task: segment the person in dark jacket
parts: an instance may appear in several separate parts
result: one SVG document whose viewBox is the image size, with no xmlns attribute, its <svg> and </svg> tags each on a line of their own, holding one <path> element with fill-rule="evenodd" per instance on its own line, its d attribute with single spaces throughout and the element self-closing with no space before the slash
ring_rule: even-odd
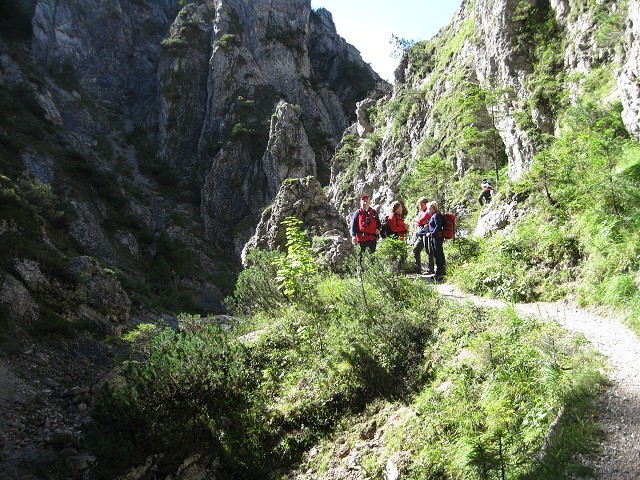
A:
<svg viewBox="0 0 640 480">
<path fill-rule="evenodd" d="M 490 202 L 492 197 L 495 193 L 495 191 L 492 187 L 491 183 L 487 179 L 483 179 L 481 186 L 482 186 L 482 191 L 479 197 L 478 196 L 478 201 L 480 205 L 484 205 Z"/>
<path fill-rule="evenodd" d="M 427 208 L 431 215 L 428 226 L 428 231 L 426 235 L 428 239 L 428 250 L 433 253 L 435 261 L 435 271 L 434 280 L 438 282 L 443 281 L 446 273 L 446 262 L 443 249 L 444 236 L 443 235 L 443 228 L 444 216 L 439 211 L 437 203 L 432 201 L 427 204 Z"/>
<path fill-rule="evenodd" d="M 360 199 L 360 208 L 354 212 L 350 228 L 353 241 L 360 246 L 359 259 L 361 262 L 364 251 L 368 249 L 372 254 L 376 251 L 377 239 L 380 234 L 380 221 L 377 213 L 374 209 L 370 207 L 369 199 L 368 195 L 363 194 Z"/>
</svg>

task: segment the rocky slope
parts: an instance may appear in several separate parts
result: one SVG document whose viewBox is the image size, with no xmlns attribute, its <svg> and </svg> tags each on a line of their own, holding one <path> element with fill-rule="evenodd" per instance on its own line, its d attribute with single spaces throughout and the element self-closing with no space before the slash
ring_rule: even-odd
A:
<svg viewBox="0 0 640 480">
<path fill-rule="evenodd" d="M 3 265 L 6 288 L 0 294 L 4 299 L 18 298 L 7 303 L 9 310 L 37 311 L 43 295 L 37 293 L 36 283 L 67 298 L 51 305 L 57 313 L 84 312 L 92 305 L 73 293 L 90 281 L 100 282 L 101 270 L 108 271 L 119 289 L 147 304 L 159 301 L 165 309 L 221 310 L 220 299 L 231 290 L 244 244 L 254 232 L 263 208 L 273 200 L 284 178 L 314 175 L 327 184 L 333 149 L 348 124 L 355 119 L 355 103 L 381 81 L 355 50 L 337 34 L 329 11 L 311 11 L 310 0 L 282 0 L 271 2 L 147 0 L 93 1 L 88 2 L 29 0 L 19 10 L 3 6 L 3 34 L 0 38 L 0 85 L 3 109 L 8 112 L 1 123 L 4 188 L 18 191 L 17 204 L 3 210 L 1 236 L 3 244 L 12 245 L 25 234 L 33 236 L 33 246 L 5 249 Z M 63 265 L 76 257 L 88 257 L 101 265 L 88 280 Z M 43 267 L 37 244 L 44 245 L 49 259 Z M 117 301 L 105 310 L 122 310 Z M 101 316 L 100 324 L 111 322 Z"/>
<path fill-rule="evenodd" d="M 262 210 L 275 196 L 285 178 L 314 175 L 327 184 L 332 151 L 348 124 L 355 119 L 355 104 L 381 81 L 356 50 L 337 34 L 329 11 L 311 11 L 309 0 L 254 1 L 102 0 L 28 0 L 0 3 L 0 299 L 0 396 L 2 403 L 0 470 L 21 478 L 31 475 L 47 479 L 46 467 L 24 470 L 38 458 L 70 468 L 77 477 L 85 459 L 75 459 L 78 428 L 85 418 L 89 390 L 111 359 L 111 352 L 96 343 L 140 322 L 158 322 L 164 312 L 209 313 L 223 311 L 222 298 L 232 292 L 241 250 L 254 231 Z"/>
<path fill-rule="evenodd" d="M 459 179 L 474 170 L 485 172 L 507 165 L 510 179 L 518 178 L 531 167 L 536 152 L 545 145 L 545 139 L 556 134 L 562 112 L 584 87 L 589 78 L 601 71 L 611 72 L 614 78 L 608 101 L 621 101 L 626 129 L 637 138 L 638 122 L 638 3 L 605 1 L 594 4 L 564 0 L 535 2 L 515 0 L 464 1 L 449 25 L 431 40 L 416 44 L 405 53 L 395 73 L 396 83 L 391 95 L 377 101 L 369 100 L 363 103 L 358 122 L 349 132 L 352 136 L 340 145 L 333 165 L 331 191 L 332 200 L 345 216 L 354 203 L 353 198 L 362 190 L 374 191 L 374 204 L 388 204 L 397 197 L 402 176 L 420 161 L 435 154 L 446 160 Z M 359 165 L 350 171 L 345 164 Z"/>
</svg>

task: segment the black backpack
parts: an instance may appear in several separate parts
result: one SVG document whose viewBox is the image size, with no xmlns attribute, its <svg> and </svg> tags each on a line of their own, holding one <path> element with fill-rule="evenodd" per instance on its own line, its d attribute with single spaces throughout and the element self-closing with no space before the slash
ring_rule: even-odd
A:
<svg viewBox="0 0 640 480">
<path fill-rule="evenodd" d="M 388 222 L 388 219 L 389 218 L 385 217 L 381 219 L 380 236 L 383 239 L 388 237 L 392 235 L 392 232 Z"/>
</svg>

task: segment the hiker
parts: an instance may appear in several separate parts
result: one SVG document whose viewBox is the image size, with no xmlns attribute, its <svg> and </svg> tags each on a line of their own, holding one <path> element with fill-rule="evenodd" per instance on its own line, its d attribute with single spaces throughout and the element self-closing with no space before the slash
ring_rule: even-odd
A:
<svg viewBox="0 0 640 480">
<path fill-rule="evenodd" d="M 495 194 L 495 190 L 493 189 L 490 181 L 483 179 L 481 184 L 482 188 L 482 192 L 478 198 L 478 202 L 482 205 L 488 204 L 491 200 L 492 196 Z"/>
<path fill-rule="evenodd" d="M 402 215 L 403 211 L 403 204 L 399 201 L 394 201 L 391 206 L 392 213 L 387 217 L 387 222 L 392 236 L 401 240 L 404 240 L 408 230 L 405 223 Z"/>
<path fill-rule="evenodd" d="M 426 246 L 426 234 L 428 231 L 428 225 L 431 215 L 427 208 L 428 200 L 423 197 L 418 200 L 418 205 L 419 211 L 416 220 L 416 231 L 414 241 L 413 253 L 414 255 L 414 273 L 421 274 L 421 252 Z M 429 275 L 433 273 L 434 263 L 434 258 L 427 248 L 428 256 L 428 268 L 426 272 Z"/>
<path fill-rule="evenodd" d="M 351 227 L 351 233 L 354 243 L 360 244 L 359 261 L 361 262 L 364 251 L 368 249 L 372 255 L 375 252 L 377 239 L 380 234 L 380 221 L 377 213 L 374 209 L 370 207 L 369 199 L 368 195 L 364 194 L 360 198 L 360 207 L 354 212 Z"/>
<path fill-rule="evenodd" d="M 431 214 L 428 226 L 428 232 L 426 233 L 428 249 L 434 256 L 436 266 L 434 280 L 437 282 L 444 280 L 446 264 L 443 248 L 444 237 L 443 232 L 443 226 L 444 218 L 443 214 L 438 211 L 438 204 L 434 201 L 427 203 L 427 209 Z"/>
</svg>

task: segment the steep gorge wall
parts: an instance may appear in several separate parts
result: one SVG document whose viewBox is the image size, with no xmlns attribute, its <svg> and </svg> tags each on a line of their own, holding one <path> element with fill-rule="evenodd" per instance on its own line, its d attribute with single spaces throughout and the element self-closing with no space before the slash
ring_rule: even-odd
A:
<svg viewBox="0 0 640 480">
<path fill-rule="evenodd" d="M 9 302 L 9 311 L 28 312 L 15 316 L 31 317 L 40 301 L 54 308 L 37 286 L 15 266 L 55 273 L 48 282 L 62 300 L 83 282 L 67 265 L 81 257 L 100 264 L 126 286 L 126 293 L 149 303 L 150 308 L 220 310 L 222 296 L 231 292 L 242 248 L 255 229 L 263 209 L 272 201 L 285 178 L 315 175 L 326 185 L 329 178 L 329 160 L 343 131 L 355 117 L 355 104 L 381 81 L 356 50 L 337 34 L 329 11 L 311 11 L 310 0 L 194 0 L 20 0 L 21 10 L 1 3 L 0 34 L 0 171 L 5 195 L 14 190 L 21 195 L 9 199 L 0 219 L 0 245 L 10 245 L 0 257 L 0 277 L 9 279 L 0 286 L 0 309 Z M 83 309 L 60 302 L 54 310 L 69 319 Z M 57 287 L 56 276 L 73 281 L 67 290 Z M 14 309 L 18 291 L 29 307 Z M 99 267 L 88 272 L 97 278 Z"/>
<path fill-rule="evenodd" d="M 150 126 L 157 125 L 157 61 L 161 51 L 160 45 L 177 10 L 177 0 L 119 1 L 90 0 L 79 2 L 67 0 L 37 0 L 32 21 L 33 31 L 32 52 L 36 59 L 52 73 L 53 79 L 75 93 L 76 97 L 58 100 L 65 123 L 73 131 L 80 131 L 90 134 L 111 129 L 107 119 L 92 115 L 77 102 L 79 96 L 85 104 L 98 104 L 125 118 L 131 117 L 134 122 Z"/>
<path fill-rule="evenodd" d="M 223 248 L 239 252 L 253 232 L 260 210 L 275 197 L 279 185 L 286 176 L 317 175 L 324 184 L 328 183 L 329 161 L 335 144 L 352 117 L 355 99 L 362 98 L 380 80 L 367 65 L 363 63 L 358 52 L 338 36 L 327 11 L 311 12 L 309 0 L 289 1 L 262 3 L 225 2 L 217 4 L 213 24 L 212 50 L 208 69 L 206 112 L 199 139 L 197 158 L 203 180 L 202 211 L 207 236 Z M 184 117 L 184 124 L 192 121 L 191 117 Z M 168 132 L 168 139 L 176 134 Z"/>
<path fill-rule="evenodd" d="M 600 67 L 615 72 L 618 88 L 611 91 L 610 100 L 620 99 L 623 103 L 625 124 L 633 135 L 638 136 L 638 41 L 638 1 L 622 2 L 605 1 L 594 4 L 569 0 L 532 1 L 518 0 L 465 0 L 449 25 L 431 40 L 417 44 L 408 50 L 398 66 L 393 94 L 371 105 L 372 100 L 350 132 L 357 137 L 357 154 L 349 156 L 340 151 L 334 162 L 331 193 L 333 201 L 345 216 L 360 191 L 373 192 L 375 204 L 388 204 L 397 196 L 403 172 L 411 170 L 418 160 L 436 153 L 446 159 L 461 179 L 470 168 L 490 172 L 497 162 L 507 164 L 509 177 L 515 179 L 531 168 L 536 153 L 545 143 L 545 138 L 556 134 L 561 113 L 580 90 L 585 79 Z M 354 174 L 345 173 L 344 156 L 360 162 L 361 170 Z M 490 146 L 497 145 L 497 153 Z M 626 22 L 626 34 L 622 29 Z"/>
<path fill-rule="evenodd" d="M 131 146 L 148 152 L 157 145 L 155 160 L 147 158 L 148 168 L 167 170 L 184 189 L 194 189 L 201 198 L 201 217 L 207 238 L 220 248 L 239 254 L 254 228 L 261 210 L 274 198 L 282 180 L 288 176 L 316 175 L 325 185 L 329 182 L 330 158 L 343 131 L 354 118 L 355 103 L 382 81 L 355 49 L 337 34 L 330 13 L 325 10 L 311 11 L 310 0 L 245 1 L 237 0 L 197 0 L 180 7 L 178 0 L 89 0 L 83 3 L 69 0 L 36 0 L 34 5 L 32 55 L 52 74 L 47 108 L 58 122 L 91 147 L 98 137 L 141 132 L 145 143 Z M 100 168 L 113 168 L 106 160 Z"/>
</svg>

